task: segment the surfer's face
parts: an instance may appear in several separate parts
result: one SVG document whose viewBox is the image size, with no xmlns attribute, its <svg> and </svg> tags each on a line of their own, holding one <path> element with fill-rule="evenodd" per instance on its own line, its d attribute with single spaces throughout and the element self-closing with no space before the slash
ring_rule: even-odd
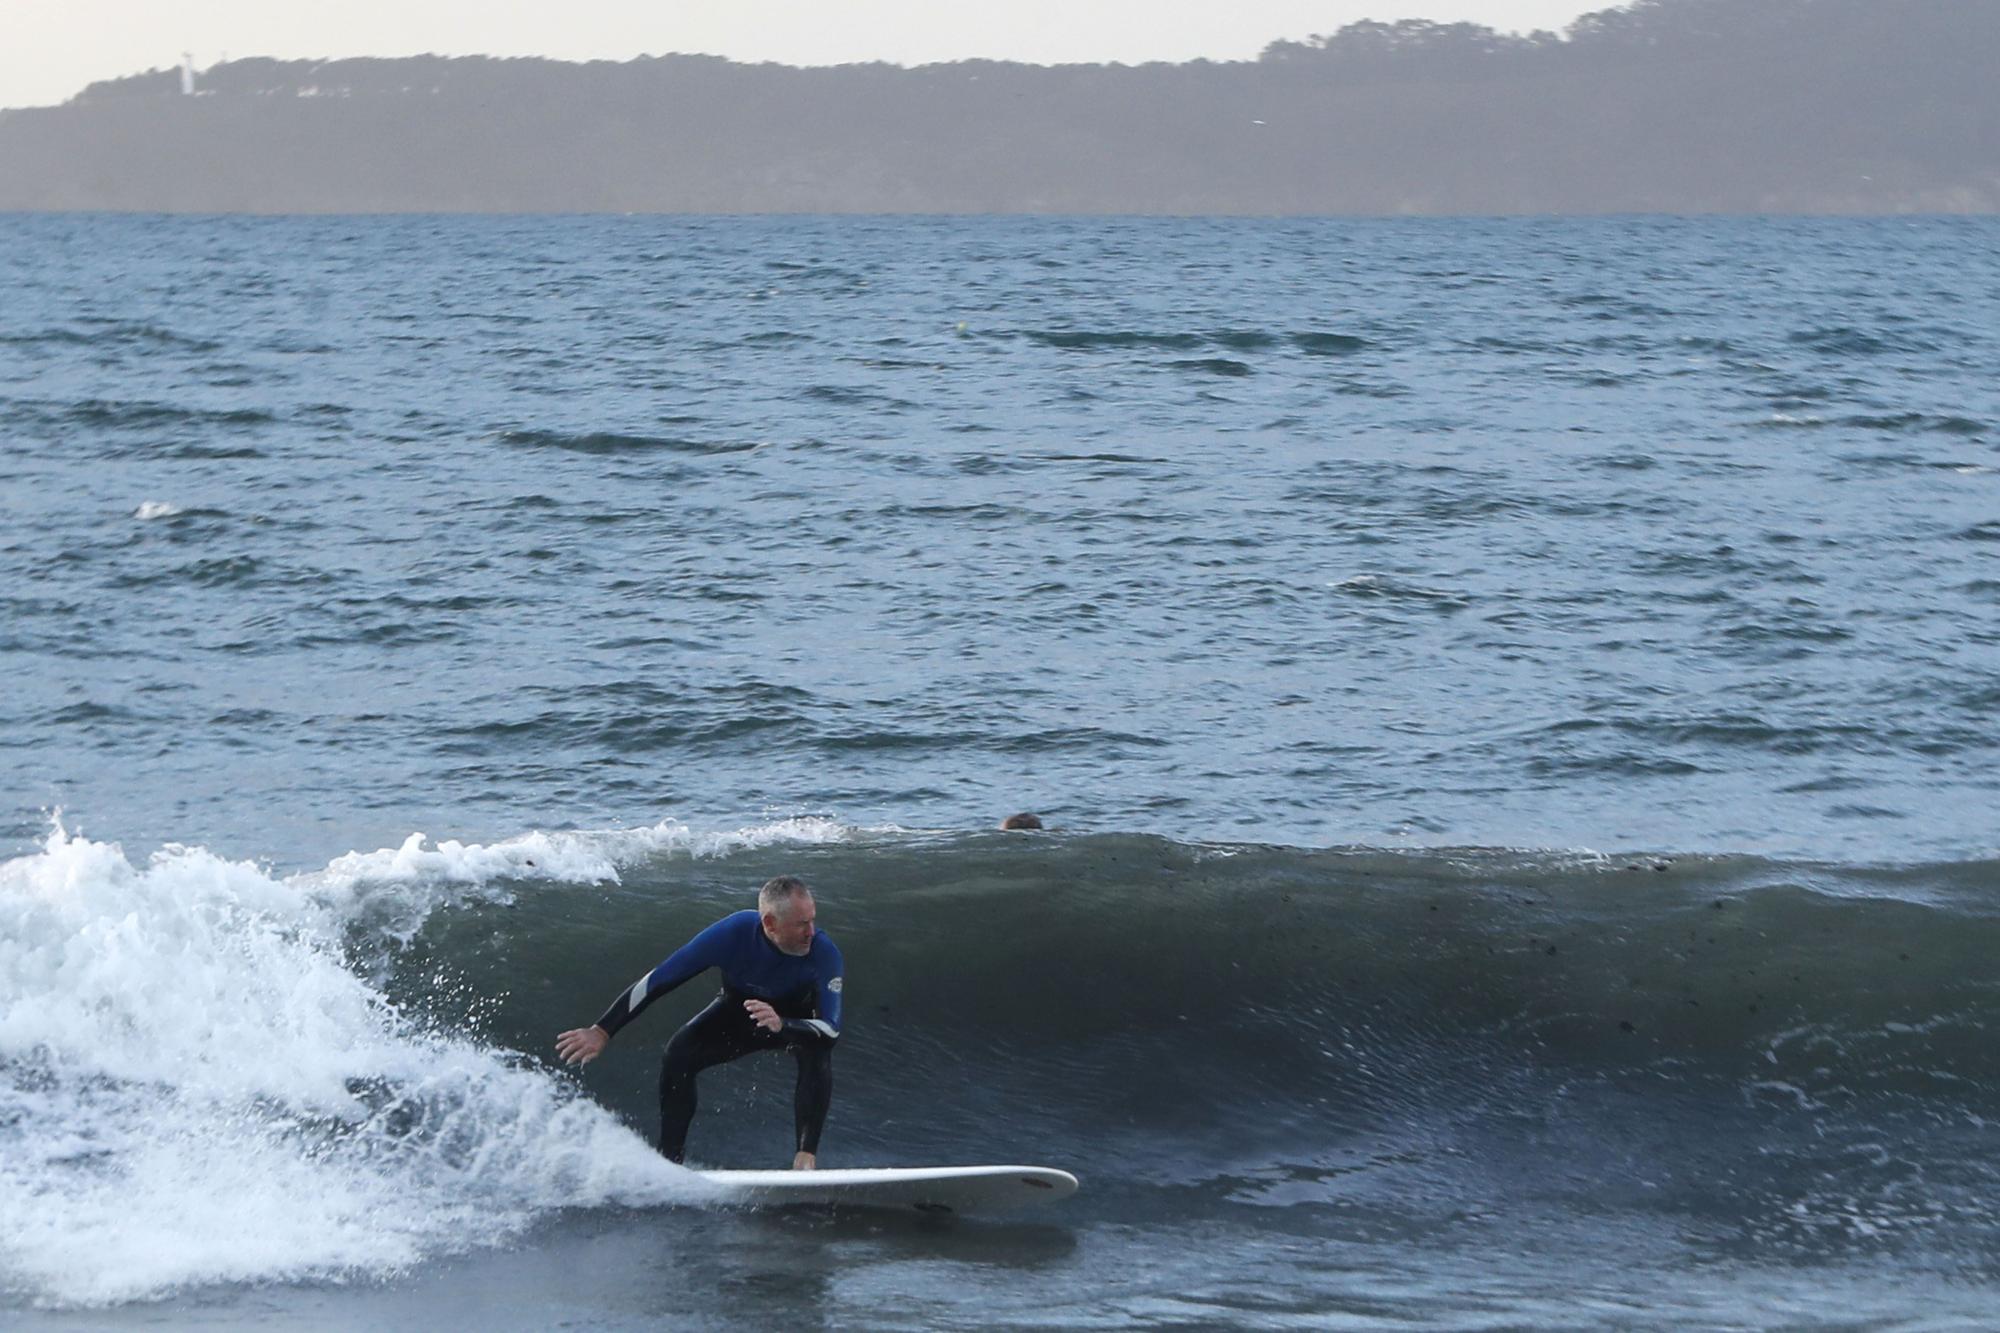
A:
<svg viewBox="0 0 2000 1333">
<path fill-rule="evenodd" d="M 811 894 L 801 893 L 793 896 L 782 911 L 763 914 L 763 925 L 766 933 L 782 953 L 794 956 L 802 956 L 810 952 L 815 926 L 815 906 Z"/>
</svg>

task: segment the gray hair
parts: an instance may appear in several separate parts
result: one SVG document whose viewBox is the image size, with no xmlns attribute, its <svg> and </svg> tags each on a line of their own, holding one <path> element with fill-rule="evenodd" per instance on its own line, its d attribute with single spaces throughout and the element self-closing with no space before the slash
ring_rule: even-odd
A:
<svg viewBox="0 0 2000 1333">
<path fill-rule="evenodd" d="M 781 875 L 768 880 L 759 891 L 758 906 L 760 913 L 774 914 L 788 920 L 796 908 L 797 899 L 801 896 L 811 897 L 811 889 L 801 878 L 789 875 Z"/>
</svg>

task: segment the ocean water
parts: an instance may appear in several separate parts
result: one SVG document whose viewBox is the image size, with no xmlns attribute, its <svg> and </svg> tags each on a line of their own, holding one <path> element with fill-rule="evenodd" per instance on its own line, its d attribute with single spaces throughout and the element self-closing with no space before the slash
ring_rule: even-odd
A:
<svg viewBox="0 0 2000 1333">
<path fill-rule="evenodd" d="M 1282 221 L 1016 219 L 0 217 L 0 1317 L 28 1328 L 403 1326 L 471 1314 L 494 1326 L 1977 1327 L 2000 1306 L 1996 1173 L 2000 778 L 2000 223 L 1989 219 Z M 1084 1192 L 1049 1210 L 992 1220 L 730 1210 L 649 1149 L 657 1046 L 702 995 L 664 1000 L 581 1077 L 552 1067 L 550 1039 L 781 870 L 811 879 L 852 981 L 826 1164 L 1031 1160 L 1076 1170 Z M 711 1165 L 779 1165 L 788 1155 L 789 1067 L 753 1060 L 706 1075 L 691 1155 Z M 1027 808 L 1049 832 L 992 830 Z"/>
</svg>

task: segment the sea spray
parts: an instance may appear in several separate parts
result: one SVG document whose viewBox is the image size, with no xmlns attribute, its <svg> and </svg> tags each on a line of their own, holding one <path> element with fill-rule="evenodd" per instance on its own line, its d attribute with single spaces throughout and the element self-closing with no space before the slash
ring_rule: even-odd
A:
<svg viewBox="0 0 2000 1333">
<path fill-rule="evenodd" d="M 424 1023 L 362 979 L 343 952 L 341 911 L 304 879 L 282 879 L 195 848 L 169 847 L 136 865 L 116 847 L 56 829 L 39 851 L 0 864 L 0 1209 L 5 1284 L 42 1304 L 101 1304 L 155 1296 L 184 1286 L 234 1280 L 365 1277 L 400 1271 L 426 1255 L 499 1241 L 546 1209 L 613 1202 L 645 1204 L 702 1198 L 699 1186 L 569 1084 L 505 1052 Z"/>
</svg>

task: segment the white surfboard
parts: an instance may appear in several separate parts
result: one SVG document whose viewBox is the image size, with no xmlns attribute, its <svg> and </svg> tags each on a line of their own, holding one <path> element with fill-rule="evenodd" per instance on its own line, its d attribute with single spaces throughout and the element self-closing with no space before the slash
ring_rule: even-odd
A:
<svg viewBox="0 0 2000 1333">
<path fill-rule="evenodd" d="M 891 1209 L 911 1209 L 931 1213 L 987 1213 L 1017 1209 L 1064 1198 L 1078 1190 L 1078 1179 L 1066 1171 L 1036 1166 L 986 1165 L 943 1167 L 795 1170 L 704 1170 L 697 1173 L 723 1190 L 721 1202 L 757 1206 L 814 1204 Z"/>
</svg>

